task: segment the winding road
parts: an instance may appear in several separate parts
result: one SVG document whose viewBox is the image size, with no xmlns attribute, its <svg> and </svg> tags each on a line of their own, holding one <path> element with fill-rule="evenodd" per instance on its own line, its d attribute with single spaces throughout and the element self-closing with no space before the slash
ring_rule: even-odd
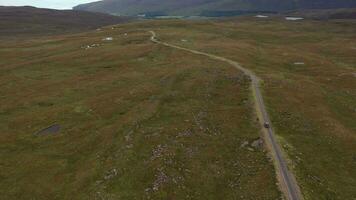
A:
<svg viewBox="0 0 356 200">
<path fill-rule="evenodd" d="M 211 54 L 198 51 L 178 46 L 164 42 L 158 40 L 155 32 L 150 30 L 151 36 L 150 40 L 155 43 L 163 45 L 169 47 L 189 52 L 195 54 L 209 57 L 209 58 L 225 62 L 231 65 L 240 70 L 250 77 L 252 84 L 252 91 L 254 96 L 255 102 L 255 107 L 258 117 L 262 127 L 263 127 L 264 123 L 266 122 L 270 124 L 269 128 L 263 128 L 263 134 L 266 145 L 272 156 L 276 170 L 277 176 L 281 190 L 285 196 L 289 200 L 302 200 L 303 198 L 295 178 L 293 174 L 289 170 L 281 149 L 276 139 L 262 96 L 260 90 L 260 78 L 256 76 L 253 72 L 243 67 L 238 63 L 232 60 L 222 57 Z"/>
</svg>

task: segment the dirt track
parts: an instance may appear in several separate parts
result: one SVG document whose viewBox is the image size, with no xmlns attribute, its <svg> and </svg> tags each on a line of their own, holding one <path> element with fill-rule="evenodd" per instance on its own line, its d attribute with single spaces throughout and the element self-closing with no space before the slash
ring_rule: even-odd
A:
<svg viewBox="0 0 356 200">
<path fill-rule="evenodd" d="M 263 128 L 263 134 L 266 145 L 269 151 L 273 158 L 280 186 L 281 189 L 285 196 L 289 200 L 302 200 L 303 198 L 294 176 L 288 169 L 287 163 L 284 157 L 281 149 L 276 139 L 271 125 L 269 128 Z M 267 122 L 271 124 L 259 87 L 260 83 L 260 78 L 256 76 L 253 72 L 249 70 L 244 68 L 238 63 L 232 60 L 222 57 L 211 54 L 198 51 L 162 42 L 156 39 L 156 34 L 153 30 L 149 32 L 153 35 L 150 38 L 152 42 L 163 45 L 169 47 L 181 50 L 186 51 L 199 55 L 206 56 L 212 59 L 222 61 L 228 63 L 236 68 L 240 70 L 250 77 L 252 82 L 252 91 L 254 95 L 255 102 L 255 106 L 258 117 L 262 127 L 263 127 L 263 123 Z"/>
</svg>

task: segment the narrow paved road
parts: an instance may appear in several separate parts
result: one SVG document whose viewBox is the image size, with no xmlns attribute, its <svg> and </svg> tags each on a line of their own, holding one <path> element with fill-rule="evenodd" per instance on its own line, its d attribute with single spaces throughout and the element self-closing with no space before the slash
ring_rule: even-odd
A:
<svg viewBox="0 0 356 200">
<path fill-rule="evenodd" d="M 252 82 L 252 90 L 254 95 L 255 101 L 255 106 L 258 117 L 262 127 L 265 122 L 269 122 L 270 126 L 269 128 L 263 128 L 263 133 L 265 142 L 273 158 L 277 174 L 281 189 L 285 196 L 289 200 L 302 200 L 303 198 L 294 176 L 288 169 L 287 163 L 283 156 L 283 154 L 274 134 L 270 120 L 267 112 L 265 106 L 259 87 L 260 79 L 251 71 L 242 67 L 240 64 L 232 60 L 222 57 L 211 54 L 198 51 L 178 46 L 157 40 L 156 38 L 156 34 L 153 30 L 149 32 L 153 35 L 150 38 L 152 42 L 163 45 L 165 46 L 190 52 L 194 54 L 206 56 L 213 59 L 229 63 L 231 65 L 240 70 L 250 77 Z"/>
</svg>

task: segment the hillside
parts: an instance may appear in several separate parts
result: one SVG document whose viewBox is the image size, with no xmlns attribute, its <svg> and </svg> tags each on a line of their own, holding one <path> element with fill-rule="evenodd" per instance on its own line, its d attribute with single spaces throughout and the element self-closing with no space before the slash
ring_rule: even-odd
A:
<svg viewBox="0 0 356 200">
<path fill-rule="evenodd" d="M 155 31 L 159 41 L 194 50 L 209 53 L 238 62 L 245 68 L 255 72 L 263 81 L 261 87 L 273 128 L 306 200 L 352 200 L 356 195 L 356 156 L 356 122 L 356 73 L 355 68 L 356 56 L 355 20 L 321 21 L 310 20 L 290 21 L 275 16 L 268 18 L 245 17 L 216 20 L 150 20 L 105 27 L 100 30 L 76 34 L 39 37 L 29 40 L 10 40 L 0 38 L 0 199 L 12 200 L 83 199 L 132 199 L 257 200 L 282 200 L 272 162 L 265 145 L 261 145 L 261 121 L 255 111 L 250 79 L 230 64 L 203 56 L 153 43 L 149 31 Z"/>
<path fill-rule="evenodd" d="M 327 20 L 336 19 L 334 20 L 341 19 L 356 19 L 356 8 L 351 8 L 349 9 L 320 9 L 302 10 L 294 11 L 287 14 L 289 14 L 299 16 L 309 19 L 323 20 Z"/>
<path fill-rule="evenodd" d="M 4 36 L 33 35 L 54 34 L 56 33 L 73 32 L 83 31 L 97 28 L 103 26 L 127 22 L 130 18 L 113 16 L 101 13 L 95 13 L 83 11 L 61 10 L 41 9 L 33 7 L 6 7 L 0 6 L 0 36 Z"/>
<path fill-rule="evenodd" d="M 119 15 L 135 15 L 139 14 L 158 15 L 209 15 L 214 12 L 219 12 L 220 15 L 224 15 L 226 11 L 229 13 L 233 12 L 237 13 L 243 11 L 283 11 L 299 9 L 326 9 L 341 8 L 356 7 L 356 1 L 348 0 L 183 0 L 181 1 L 169 0 L 104 0 L 86 4 L 84 4 L 74 7 L 75 10 L 81 10 L 94 11 L 114 14 Z"/>
<path fill-rule="evenodd" d="M 0 200 L 94 199 L 142 199 L 247 200 L 271 200 L 282 199 L 276 172 L 267 142 L 262 142 L 261 130 L 273 129 L 289 168 L 294 174 L 306 200 L 352 200 L 356 195 L 356 122 L 356 36 L 356 20 L 310 20 L 288 21 L 281 14 L 262 18 L 251 16 L 218 20 L 145 20 L 104 27 L 96 30 L 74 34 L 58 34 L 92 29 L 112 23 L 124 22 L 128 19 L 95 13 L 38 9 L 30 7 L 1 7 L 1 36 L 21 35 L 20 39 L 0 38 Z M 328 19 L 353 18 L 354 9 L 327 10 L 298 10 L 299 15 Z M 261 80 L 261 95 L 253 91 L 255 79 L 247 76 L 231 62 L 224 61 L 218 57 L 228 59 L 255 73 Z M 263 96 L 270 119 L 268 123 L 255 108 L 257 96 Z M 159 44 L 153 43 L 150 31 L 154 31 Z M 171 48 L 162 44 L 179 47 Z"/>
<path fill-rule="evenodd" d="M 187 195 L 194 199 L 242 199 L 245 195 L 254 199 L 278 199 L 280 195 L 277 186 L 272 164 L 259 144 L 259 130 L 253 110 L 248 78 L 227 64 L 176 50 L 160 47 L 149 40 L 148 30 L 169 25 L 148 21 L 137 23 L 130 23 L 80 34 L 38 38 L 24 41 L 0 40 L 0 91 L 7 96 L 0 97 L 0 199 L 12 200 L 83 199 L 186 199 Z M 113 37 L 112 41 L 104 41 L 105 37 Z M 255 191 L 256 187 L 265 189 Z"/>
</svg>

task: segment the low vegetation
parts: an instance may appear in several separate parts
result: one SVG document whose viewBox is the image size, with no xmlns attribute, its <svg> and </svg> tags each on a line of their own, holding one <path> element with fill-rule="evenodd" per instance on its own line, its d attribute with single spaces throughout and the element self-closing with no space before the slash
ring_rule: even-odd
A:
<svg viewBox="0 0 356 200">
<path fill-rule="evenodd" d="M 212 53 L 238 61 L 244 66 L 256 72 L 263 80 L 264 95 L 274 127 L 281 143 L 290 160 L 290 166 L 296 174 L 305 199 L 354 199 L 356 195 L 355 191 L 356 183 L 355 157 L 356 147 L 356 87 L 356 39 L 355 35 L 356 29 L 355 22 L 351 20 L 322 22 L 304 20 L 295 22 L 276 17 L 260 19 L 251 17 L 241 18 L 211 22 L 203 21 L 199 22 L 173 21 L 157 24 L 157 32 L 161 40 L 190 48 Z"/>
<path fill-rule="evenodd" d="M 323 199 L 356 199 L 356 135 L 356 68 L 356 28 L 354 20 L 322 21 L 288 21 L 277 16 L 265 18 L 245 17 L 212 21 L 157 20 L 138 22 L 103 28 L 90 32 L 67 35 L 44 36 L 34 38 L 26 37 L 16 40 L 0 39 L 0 193 L 4 199 L 234 199 L 280 199 L 281 195 L 276 184 L 275 172 L 266 152 L 258 145 L 260 135 L 253 107 L 249 79 L 240 72 L 224 63 L 152 43 L 148 31 L 155 30 L 159 39 L 170 43 L 226 57 L 239 62 L 263 79 L 262 87 L 274 129 L 290 163 L 290 167 L 296 176 L 306 200 Z"/>
<path fill-rule="evenodd" d="M 26 37 L 31 36 L 38 36 L 59 34 L 81 32 L 95 29 L 104 26 L 128 22 L 133 19 L 126 17 L 119 17 L 106 14 L 81 11 L 63 10 L 41 9 L 27 6 L 23 7 L 10 7 L 0 6 L 0 37 L 18 37 L 22 36 Z"/>
<path fill-rule="evenodd" d="M 321 9 L 305 10 L 301 10 L 295 11 L 288 13 L 291 15 L 297 16 L 301 16 L 305 18 L 317 20 L 337 20 L 352 19 L 356 19 L 356 8 L 345 8 L 343 9 Z"/>
<path fill-rule="evenodd" d="M 99 31 L 73 35 L 55 36 L 15 42 L 3 40 L 0 44 L 0 92 L 0 192 L 4 199 L 202 199 L 279 199 L 280 193 L 277 187 L 273 166 L 262 147 L 258 145 L 259 131 L 253 111 L 249 79 L 226 64 L 154 44 L 149 39 L 150 35 L 145 27 L 159 22 L 147 22 L 103 28 Z M 114 40 L 102 40 L 110 36 Z"/>
</svg>

